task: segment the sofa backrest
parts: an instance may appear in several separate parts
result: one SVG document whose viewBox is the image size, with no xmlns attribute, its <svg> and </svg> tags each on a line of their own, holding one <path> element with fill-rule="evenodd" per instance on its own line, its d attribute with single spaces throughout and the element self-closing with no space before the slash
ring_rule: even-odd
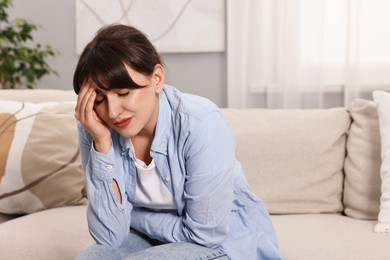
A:
<svg viewBox="0 0 390 260">
<path fill-rule="evenodd" d="M 355 100 L 349 108 L 293 110 L 249 109 L 242 110 L 222 109 L 224 114 L 236 137 L 237 143 L 237 156 L 242 166 L 253 191 L 263 200 L 272 214 L 301 213 L 324 213 L 343 212 L 348 216 L 364 219 L 376 219 L 379 211 L 380 189 L 380 141 L 377 111 L 373 101 L 365 100 Z M 37 103 L 51 101 L 57 102 L 68 101 L 74 101 L 78 98 L 72 90 L 33 89 L 35 90 L 0 90 L 0 100 L 28 101 Z M 73 117 L 74 111 L 70 108 L 66 111 Z"/>
<path fill-rule="evenodd" d="M 372 100 L 355 99 L 348 108 L 341 108 L 310 110 L 286 110 L 252 109 L 241 110 L 225 109 L 223 111 L 237 138 L 237 156 L 243 166 L 246 175 L 254 191 L 265 202 L 271 214 L 302 213 L 325 213 L 342 212 L 348 216 L 359 219 L 376 220 L 380 209 L 381 183 L 380 175 L 381 157 L 381 144 L 378 115 L 376 105 Z"/>
<path fill-rule="evenodd" d="M 70 90 L 65 90 L 43 89 L 7 89 L 5 90 L 0 90 L 0 100 L 6 100 L 23 101 L 35 103 L 44 102 L 56 102 L 73 101 L 77 101 L 77 96 L 74 91 Z"/>
</svg>

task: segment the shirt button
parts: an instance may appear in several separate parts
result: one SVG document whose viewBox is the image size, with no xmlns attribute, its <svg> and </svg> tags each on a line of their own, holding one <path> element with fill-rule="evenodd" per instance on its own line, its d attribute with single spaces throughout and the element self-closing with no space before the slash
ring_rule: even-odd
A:
<svg viewBox="0 0 390 260">
<path fill-rule="evenodd" d="M 165 147 L 163 149 L 165 153 L 167 151 L 167 147 Z"/>
<path fill-rule="evenodd" d="M 111 170 L 113 166 L 111 164 L 107 164 L 106 166 L 107 170 Z"/>
<path fill-rule="evenodd" d="M 170 182 L 170 180 L 171 180 L 169 176 L 165 177 L 164 181 L 166 182 Z"/>
</svg>

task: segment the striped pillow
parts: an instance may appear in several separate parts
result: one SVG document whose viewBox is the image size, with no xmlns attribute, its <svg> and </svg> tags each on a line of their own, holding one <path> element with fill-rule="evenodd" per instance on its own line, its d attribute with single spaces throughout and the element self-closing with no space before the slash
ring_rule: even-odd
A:
<svg viewBox="0 0 390 260">
<path fill-rule="evenodd" d="M 81 167 L 78 145 L 78 136 L 74 111 L 75 103 L 71 102 L 55 103 L 57 102 L 34 103 L 14 101 L 0 101 L 0 213 L 12 214 L 21 213 L 30 213 L 49 208 L 71 205 L 85 204 L 84 179 Z"/>
</svg>

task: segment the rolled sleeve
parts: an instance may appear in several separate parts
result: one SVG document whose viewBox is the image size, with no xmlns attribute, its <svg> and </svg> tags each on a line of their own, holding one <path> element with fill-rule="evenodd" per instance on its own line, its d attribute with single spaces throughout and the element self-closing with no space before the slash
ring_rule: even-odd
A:
<svg viewBox="0 0 390 260">
<path fill-rule="evenodd" d="M 125 182 L 123 169 L 117 165 L 116 160 L 115 151 L 113 147 L 105 154 L 97 152 L 93 147 L 93 142 L 84 130 L 79 131 L 80 137 L 80 146 L 86 182 L 87 194 L 89 202 L 87 213 L 87 217 L 90 233 L 97 243 L 112 246 L 120 246 L 123 241 L 129 232 L 131 217 L 132 204 L 125 199 L 120 203 L 115 194 L 112 185 L 114 178 L 118 184 L 122 197 L 126 199 L 124 184 Z"/>
</svg>

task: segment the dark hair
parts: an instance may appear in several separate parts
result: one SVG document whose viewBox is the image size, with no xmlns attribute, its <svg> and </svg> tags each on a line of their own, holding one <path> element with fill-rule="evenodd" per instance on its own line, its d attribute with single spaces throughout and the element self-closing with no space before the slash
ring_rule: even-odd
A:
<svg viewBox="0 0 390 260">
<path fill-rule="evenodd" d="M 93 40 L 86 46 L 81 55 L 75 70 L 73 81 L 74 91 L 78 94 L 83 84 L 89 79 L 93 80 L 101 89 L 124 88 L 140 88 L 145 87 L 135 83 L 131 78 L 124 64 L 126 64 L 136 71 L 145 75 L 150 75 L 154 70 L 156 64 L 161 64 L 161 58 L 152 44 L 144 34 L 135 28 L 130 26 L 116 24 L 103 27 L 99 30 Z"/>
</svg>

